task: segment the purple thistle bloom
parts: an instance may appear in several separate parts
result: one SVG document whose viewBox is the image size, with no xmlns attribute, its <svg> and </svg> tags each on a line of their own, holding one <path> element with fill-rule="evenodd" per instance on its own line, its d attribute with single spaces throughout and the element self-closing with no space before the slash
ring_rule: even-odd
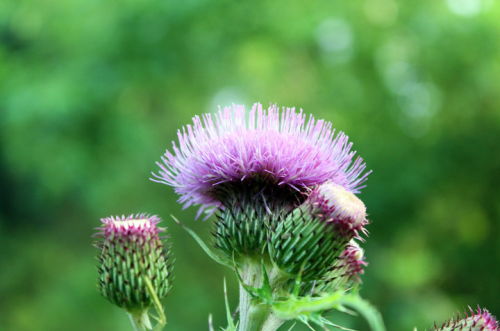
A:
<svg viewBox="0 0 500 331">
<path fill-rule="evenodd" d="M 193 125 L 188 125 L 178 132 L 179 144 L 173 143 L 173 152 L 167 151 L 157 164 L 161 170 L 153 174 L 153 181 L 172 186 L 180 196 L 179 201 L 186 207 L 197 204 L 201 205 L 200 212 L 205 209 L 224 205 L 224 196 L 221 192 L 227 191 L 227 187 L 244 184 L 244 188 L 257 182 L 259 186 L 272 186 L 276 189 L 284 188 L 300 193 L 306 192 L 311 188 L 327 181 L 331 181 L 354 193 L 358 193 L 369 173 L 364 171 L 366 167 L 362 159 L 356 156 L 347 136 L 341 132 L 336 134 L 330 122 L 315 119 L 291 108 L 280 109 L 273 105 L 266 110 L 256 103 L 248 113 L 243 106 L 235 105 L 219 110 L 215 115 L 207 114 L 193 117 Z"/>
<path fill-rule="evenodd" d="M 469 307 L 469 312 L 465 311 L 465 318 L 460 319 L 459 317 L 450 320 L 446 322 L 440 327 L 435 325 L 433 330 L 438 331 L 499 331 L 500 329 L 498 321 L 496 321 L 495 317 L 489 313 L 486 309 L 478 307 L 476 311 Z"/>
</svg>

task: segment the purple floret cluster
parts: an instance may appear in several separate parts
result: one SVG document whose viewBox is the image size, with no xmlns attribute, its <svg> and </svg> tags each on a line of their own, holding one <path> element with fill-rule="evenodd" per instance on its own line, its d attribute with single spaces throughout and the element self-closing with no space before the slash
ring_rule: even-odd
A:
<svg viewBox="0 0 500 331">
<path fill-rule="evenodd" d="M 164 230 L 156 225 L 161 221 L 160 218 L 155 215 L 143 214 L 134 214 L 127 216 L 112 216 L 101 219 L 102 225 L 99 229 L 100 232 L 97 234 L 104 236 L 104 238 L 109 238 L 118 236 L 120 237 L 137 236 L 156 235 Z"/>
<path fill-rule="evenodd" d="M 208 114 L 193 117 L 193 123 L 178 131 L 178 144 L 173 143 L 172 152 L 167 150 L 158 165 L 159 171 L 153 174 L 152 180 L 172 186 L 180 196 L 179 201 L 186 207 L 193 205 L 200 205 L 202 210 L 213 207 L 218 207 L 223 204 L 214 193 L 220 185 L 252 180 L 256 178 L 269 184 L 281 187 L 285 186 L 300 192 L 306 192 L 313 187 L 330 180 L 354 193 L 358 193 L 369 173 L 365 171 L 366 165 L 360 157 L 356 157 L 347 136 L 343 132 L 336 133 L 330 122 L 316 119 L 292 108 L 281 109 L 274 105 L 265 110 L 260 104 L 255 104 L 248 112 L 243 106 L 235 105 L 221 109 L 215 114 Z"/>
</svg>

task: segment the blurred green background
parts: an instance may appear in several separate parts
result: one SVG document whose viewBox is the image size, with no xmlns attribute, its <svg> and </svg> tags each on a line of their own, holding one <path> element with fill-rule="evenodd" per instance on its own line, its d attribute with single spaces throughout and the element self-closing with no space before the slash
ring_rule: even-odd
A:
<svg viewBox="0 0 500 331">
<path fill-rule="evenodd" d="M 372 222 L 365 247 L 368 263 L 362 294 L 381 309 L 389 330 L 425 329 L 471 304 L 488 307 L 494 314 L 500 315 L 500 2 L 493 0 L 441 0 L 397 1 L 393 0 L 319 1 L 137 0 L 102 1 L 98 0 L 2 0 L 0 6 L 0 330 L 130 330 L 125 314 L 105 301 L 96 290 L 95 250 L 91 238 L 100 217 L 144 211 L 159 214 L 170 229 L 175 257 L 175 287 L 165 302 L 171 330 L 206 330 L 208 314 L 213 312 L 215 325 L 224 325 L 222 278 L 229 279 L 231 306 L 236 307 L 236 288 L 233 275 L 207 258 L 190 238 L 168 218 L 173 213 L 208 239 L 210 222 L 194 221 L 195 209 L 181 210 L 172 189 L 147 180 L 154 164 L 176 136 L 176 130 L 196 114 L 212 111 L 220 104 L 261 102 L 297 107 L 333 122 L 338 129 L 346 131 L 373 172 L 362 195 Z M 338 317 L 337 322 L 367 331 L 360 319 Z"/>
</svg>

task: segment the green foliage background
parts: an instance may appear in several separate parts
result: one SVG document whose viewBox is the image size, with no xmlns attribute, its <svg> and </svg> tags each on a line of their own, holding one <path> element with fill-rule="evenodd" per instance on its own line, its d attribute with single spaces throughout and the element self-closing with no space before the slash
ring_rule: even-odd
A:
<svg viewBox="0 0 500 331">
<path fill-rule="evenodd" d="M 196 114 L 215 110 L 218 104 L 263 102 L 303 108 L 307 112 L 334 122 L 336 127 L 347 132 L 373 172 L 362 195 L 371 216 L 370 235 L 365 247 L 370 264 L 365 275 L 362 294 L 381 309 L 389 330 L 425 329 L 471 304 L 485 306 L 500 315 L 500 173 L 500 2 L 493 0 L 434 0 L 406 1 L 384 0 L 334 1 L 124 0 L 108 1 L 96 0 L 2 0 L 0 6 L 0 330 L 129 330 L 125 314 L 102 299 L 96 290 L 95 250 L 91 238 L 100 217 L 144 211 L 159 214 L 169 228 L 176 258 L 174 289 L 165 302 L 171 330 L 206 330 L 208 313 L 213 313 L 215 324 L 224 326 L 222 278 L 228 277 L 231 305 L 236 306 L 236 288 L 232 274 L 205 257 L 193 241 L 168 218 L 173 213 L 208 239 L 210 222 L 194 221 L 195 208 L 182 211 L 171 188 L 148 181 L 154 163 L 176 136 L 176 130 Z M 353 318 L 337 317 L 336 322 L 366 330 L 366 326 Z"/>
</svg>

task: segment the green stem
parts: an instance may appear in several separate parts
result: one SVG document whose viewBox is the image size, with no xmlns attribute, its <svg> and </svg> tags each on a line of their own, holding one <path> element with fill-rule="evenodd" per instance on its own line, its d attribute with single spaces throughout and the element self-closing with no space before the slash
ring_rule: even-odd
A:
<svg viewBox="0 0 500 331">
<path fill-rule="evenodd" d="M 128 312 L 129 318 L 133 327 L 135 331 L 142 331 L 151 330 L 152 326 L 149 318 L 147 310 L 142 310 L 140 311 L 130 311 Z"/>
<path fill-rule="evenodd" d="M 239 307 L 240 315 L 238 331 L 259 331 L 263 330 L 263 326 L 269 316 L 271 311 L 268 305 L 252 303 L 252 298 L 245 288 L 240 283 L 240 302 Z M 261 288 L 263 281 L 261 264 L 254 261 L 249 260 L 242 263 L 241 274 L 242 280 L 244 284 L 255 288 Z"/>
<path fill-rule="evenodd" d="M 273 313 L 271 313 L 268 317 L 264 323 L 263 328 L 262 326 L 262 331 L 274 331 L 278 329 L 285 321 L 277 316 Z"/>
<path fill-rule="evenodd" d="M 163 308 L 160 301 L 158 297 L 155 289 L 151 281 L 148 277 L 144 276 L 143 279 L 146 285 L 147 290 L 152 300 L 156 311 L 159 316 L 157 317 L 153 315 L 151 316 L 158 322 L 154 328 L 154 330 L 159 331 L 163 330 L 163 329 L 166 324 L 166 319 Z M 153 329 L 148 313 L 148 309 L 141 310 L 136 310 L 128 311 L 129 318 L 135 331 L 142 331 L 153 330 Z"/>
</svg>

